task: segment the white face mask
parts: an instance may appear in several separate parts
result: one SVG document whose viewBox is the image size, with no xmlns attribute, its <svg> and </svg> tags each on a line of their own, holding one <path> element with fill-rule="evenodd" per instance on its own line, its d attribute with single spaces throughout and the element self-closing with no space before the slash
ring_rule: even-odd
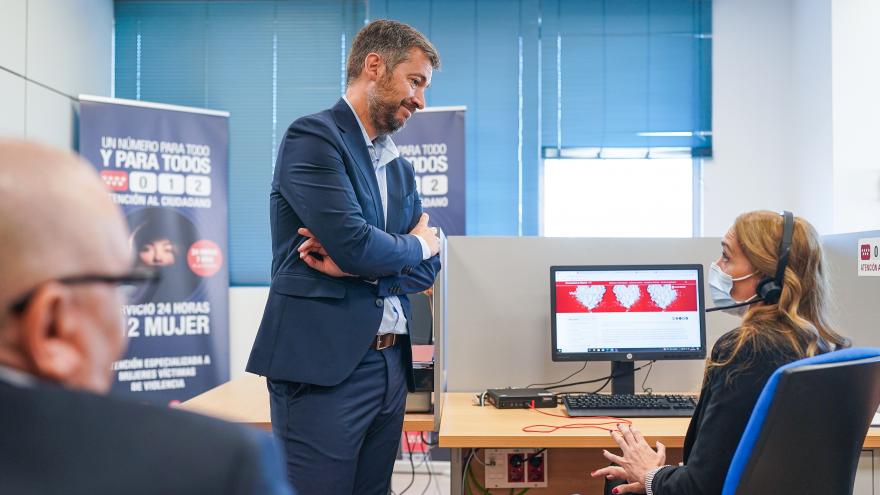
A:
<svg viewBox="0 0 880 495">
<path fill-rule="evenodd" d="M 757 272 L 741 277 L 735 279 L 730 275 L 726 273 L 714 262 L 712 262 L 709 274 L 709 283 L 713 302 L 716 307 L 721 306 L 729 306 L 741 303 L 747 301 L 737 301 L 730 295 L 735 282 L 745 280 L 755 275 Z M 735 316 L 742 316 L 748 308 L 748 306 L 741 306 L 735 308 L 723 309 L 722 311 Z M 757 294 L 746 300 L 749 301 L 756 298 Z"/>
</svg>

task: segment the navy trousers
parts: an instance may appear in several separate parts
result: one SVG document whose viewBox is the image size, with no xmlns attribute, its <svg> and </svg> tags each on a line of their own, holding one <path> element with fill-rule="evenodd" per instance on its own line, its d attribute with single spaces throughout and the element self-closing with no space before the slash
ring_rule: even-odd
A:
<svg viewBox="0 0 880 495">
<path fill-rule="evenodd" d="M 385 495 L 389 493 L 392 473 L 401 438 L 407 389 L 399 344 L 381 351 L 369 350 L 353 373 L 339 385 L 331 387 L 267 379 L 273 432 L 285 448 L 288 479 L 299 495 L 352 494 L 368 494 Z"/>
</svg>

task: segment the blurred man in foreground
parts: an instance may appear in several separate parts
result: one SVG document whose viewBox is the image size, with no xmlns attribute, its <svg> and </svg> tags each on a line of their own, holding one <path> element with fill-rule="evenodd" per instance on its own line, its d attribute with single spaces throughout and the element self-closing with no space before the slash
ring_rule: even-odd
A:
<svg viewBox="0 0 880 495">
<path fill-rule="evenodd" d="M 125 301 L 120 289 L 148 278 L 144 273 L 132 273 L 127 226 L 119 209 L 114 205 L 93 168 L 73 155 L 25 142 L 0 140 L 0 401 L 0 493 L 57 494 L 290 494 L 275 447 L 263 433 L 196 415 L 104 397 L 111 384 L 111 365 L 125 350 L 121 308 Z"/>
</svg>

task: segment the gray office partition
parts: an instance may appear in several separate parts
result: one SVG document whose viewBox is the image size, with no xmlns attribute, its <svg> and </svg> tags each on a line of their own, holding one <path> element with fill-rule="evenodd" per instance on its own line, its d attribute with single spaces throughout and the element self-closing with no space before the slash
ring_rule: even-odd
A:
<svg viewBox="0 0 880 495">
<path fill-rule="evenodd" d="M 823 245 L 828 263 L 832 290 L 833 314 L 834 324 L 842 333 L 851 338 L 856 346 L 880 347 L 880 276 L 858 277 L 859 239 L 880 237 L 880 230 L 872 231 L 823 236 Z"/>
<path fill-rule="evenodd" d="M 561 265 L 701 263 L 706 267 L 720 255 L 720 238 L 646 239 L 590 239 L 523 237 L 450 237 L 447 248 L 445 271 L 445 332 L 444 359 L 446 363 L 448 391 L 476 391 L 499 387 L 517 387 L 560 380 L 581 367 L 584 363 L 561 363 L 551 361 L 549 266 Z M 843 333 L 852 336 L 857 345 L 880 345 L 880 338 L 872 327 L 880 300 L 880 277 L 856 277 L 856 239 L 880 235 L 875 232 L 832 236 L 826 239 L 831 281 L 835 291 L 835 318 Z M 697 392 L 702 381 L 704 360 L 658 361 L 653 367 L 645 385 L 657 392 Z M 735 328 L 739 319 L 719 312 L 706 315 L 708 351 L 721 334 Z M 611 370 L 608 362 L 592 362 L 576 377 L 582 380 L 607 376 Z M 636 373 L 636 388 L 639 392 L 646 369 Z M 569 390 L 593 390 L 595 385 L 583 385 Z M 707 307 L 712 306 L 707 284 L 705 288 Z"/>
<path fill-rule="evenodd" d="M 448 238 L 441 232 L 441 250 L 439 254 L 441 263 L 441 270 L 436 277 L 431 302 L 431 307 L 433 314 L 433 339 L 435 348 L 434 355 L 434 394 L 433 398 L 434 414 L 434 431 L 439 431 L 441 417 L 444 404 L 444 394 L 447 390 L 447 380 L 448 314 L 447 308 L 448 294 L 448 280 L 447 275 L 448 253 Z"/>
</svg>

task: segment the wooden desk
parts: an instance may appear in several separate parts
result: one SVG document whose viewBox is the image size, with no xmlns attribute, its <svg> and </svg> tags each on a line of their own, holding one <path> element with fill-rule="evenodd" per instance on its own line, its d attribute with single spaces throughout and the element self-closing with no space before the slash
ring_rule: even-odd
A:
<svg viewBox="0 0 880 495">
<path fill-rule="evenodd" d="M 177 408 L 219 418 L 233 422 L 246 424 L 271 431 L 271 425 L 269 405 L 269 398 L 264 378 L 249 373 L 242 377 L 220 385 L 180 404 Z M 434 414 L 406 414 L 403 431 L 421 432 L 426 431 L 434 431 Z"/>
<path fill-rule="evenodd" d="M 593 423 L 589 418 L 559 418 L 547 416 L 533 410 L 515 409 L 499 410 L 490 405 L 483 407 L 472 406 L 472 393 L 447 393 L 440 423 L 439 446 L 452 448 L 452 495 L 461 494 L 463 449 L 490 448 L 548 448 L 547 467 L 550 485 L 543 489 L 532 488 L 528 494 L 565 494 L 578 493 L 601 494 L 603 481 L 589 478 L 590 471 L 608 464 L 601 453 L 601 449 L 619 449 L 608 432 L 592 428 L 556 430 L 552 433 L 524 433 L 523 427 L 537 424 L 553 426 L 576 423 Z M 633 424 L 641 431 L 652 446 L 658 440 L 667 446 L 667 462 L 671 464 L 681 461 L 683 444 L 690 418 L 630 418 Z M 865 450 L 880 448 L 880 428 L 874 427 L 869 430 L 864 445 Z M 472 462 L 471 466 L 478 480 L 483 483 L 483 466 L 478 462 Z M 541 409 L 556 414 L 564 414 L 564 407 L 560 406 L 556 409 Z"/>
<path fill-rule="evenodd" d="M 464 448 L 494 447 L 499 448 L 617 448 L 607 431 L 591 428 L 557 430 L 552 433 L 527 433 L 522 431 L 523 427 L 537 424 L 553 426 L 576 423 L 591 423 L 590 418 L 562 418 L 550 417 L 533 410 L 519 409 L 500 410 L 490 405 L 479 407 L 472 405 L 472 393 L 448 393 L 441 421 L 439 447 Z M 658 440 L 671 448 L 681 448 L 690 418 L 635 418 L 631 420 L 651 442 Z M 564 407 L 560 406 L 555 409 L 540 409 L 550 413 L 564 415 Z"/>
</svg>

